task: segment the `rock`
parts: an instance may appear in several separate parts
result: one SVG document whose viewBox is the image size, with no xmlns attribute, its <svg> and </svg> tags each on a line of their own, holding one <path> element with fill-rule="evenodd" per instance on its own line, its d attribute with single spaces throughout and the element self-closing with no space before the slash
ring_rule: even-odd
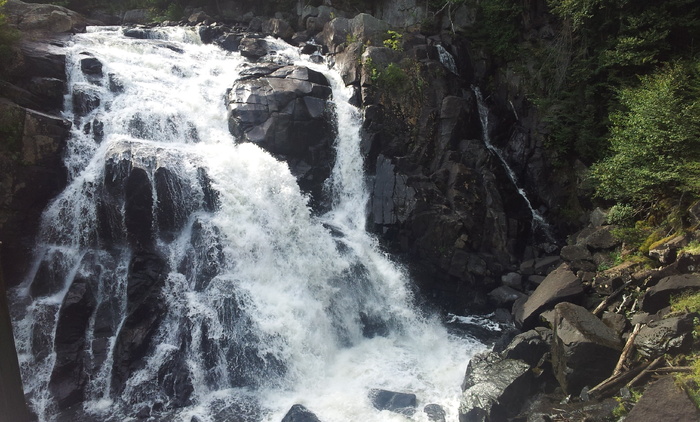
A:
<svg viewBox="0 0 700 422">
<path fill-rule="evenodd" d="M 124 28 L 123 33 L 124 36 L 137 39 L 148 39 L 150 30 L 149 32 L 147 29 L 141 28 Z"/>
<path fill-rule="evenodd" d="M 523 293 L 512 288 L 507 286 L 501 286 L 488 293 L 489 298 L 496 306 L 501 307 L 510 307 L 516 300 L 527 297 Z"/>
<path fill-rule="evenodd" d="M 364 45 L 358 42 L 359 43 L 352 43 L 346 47 L 343 51 L 337 54 L 335 58 L 335 66 L 346 85 L 356 84 L 360 84 L 361 74 L 360 59 L 365 47 Z"/>
<path fill-rule="evenodd" d="M 149 23 L 152 19 L 150 11 L 147 9 L 132 9 L 125 12 L 123 17 L 122 24 L 145 24 Z"/>
<path fill-rule="evenodd" d="M 45 77 L 33 77 L 27 87 L 30 92 L 38 97 L 42 99 L 42 106 L 41 111 L 56 111 L 63 108 L 64 93 L 66 89 L 66 85 L 64 81 L 60 79 Z"/>
<path fill-rule="evenodd" d="M 202 11 L 198 11 L 200 12 L 195 12 L 190 15 L 187 20 L 189 24 L 194 24 L 203 23 L 206 21 L 210 21 L 212 20 L 210 16 L 204 12 Z"/>
<path fill-rule="evenodd" d="M 694 327 L 693 319 L 697 318 L 697 314 L 685 314 L 681 316 L 671 317 L 657 321 L 650 322 L 641 328 L 634 342 L 638 352 L 643 356 L 654 358 L 667 353 L 673 354 L 681 352 L 686 352 L 690 350 L 693 340 L 692 332 Z"/>
<path fill-rule="evenodd" d="M 242 35 L 229 33 L 222 36 L 215 41 L 216 44 L 220 46 L 224 50 L 233 52 L 238 51 L 241 41 L 243 37 Z"/>
<path fill-rule="evenodd" d="M 154 218 L 154 201 L 151 184 L 147 172 L 140 168 L 133 168 L 125 182 L 124 191 L 124 221 L 127 231 L 128 238 L 134 246 L 139 246 L 150 245 L 154 238 L 153 226 Z"/>
<path fill-rule="evenodd" d="M 314 200 L 320 201 L 323 194 L 323 183 L 329 175 L 332 166 L 333 154 L 332 143 L 335 136 L 328 100 L 331 94 L 328 82 L 323 74 L 304 67 L 290 66 L 262 66 L 251 69 L 237 81 L 227 97 L 227 105 L 229 112 L 229 127 L 232 134 L 240 141 L 253 142 L 273 154 L 286 160 L 303 190 L 310 192 Z"/>
<path fill-rule="evenodd" d="M 407 185 L 407 176 L 396 173 L 395 167 L 390 160 L 382 155 L 377 156 L 376 175 L 374 180 L 373 193 L 371 205 L 371 212 L 375 224 L 380 225 L 389 225 L 398 222 L 404 222 L 413 211 L 416 205 L 415 190 L 411 187 Z"/>
<path fill-rule="evenodd" d="M 689 242 L 688 238 L 684 235 L 679 235 L 662 244 L 657 246 L 653 249 L 650 249 L 648 255 L 652 258 L 657 260 L 664 265 L 672 264 L 676 259 L 678 250 L 686 246 Z"/>
<path fill-rule="evenodd" d="M 197 25 L 197 31 L 200 37 L 201 41 L 205 44 L 209 44 L 213 42 L 220 37 L 224 35 L 224 27 L 216 25 Z"/>
<path fill-rule="evenodd" d="M 581 245 L 567 245 L 562 248 L 560 252 L 560 256 L 564 261 L 569 262 L 580 260 L 592 261 L 593 258 L 589 250 L 585 247 Z"/>
<path fill-rule="evenodd" d="M 535 326 L 540 313 L 545 310 L 551 309 L 558 303 L 567 301 L 571 301 L 583 294 L 583 288 L 580 281 L 566 264 L 562 264 L 553 272 L 546 277 L 529 298 L 517 301 L 513 307 L 513 313 L 515 322 L 518 327 L 525 330 L 529 329 Z"/>
<path fill-rule="evenodd" d="M 66 409 L 83 401 L 85 394 L 84 388 L 87 382 L 87 375 L 83 369 L 86 334 L 91 315 L 96 306 L 95 297 L 89 280 L 82 278 L 76 278 L 71 285 L 62 303 L 57 325 L 55 346 L 56 360 L 49 385 L 49 389 L 57 402 L 59 409 Z"/>
<path fill-rule="evenodd" d="M 100 104 L 101 102 L 98 90 L 91 86 L 87 85 L 76 85 L 74 87 L 72 97 L 73 109 L 76 116 L 81 117 L 85 116 L 96 109 Z"/>
<path fill-rule="evenodd" d="M 604 250 L 611 249 L 622 244 L 621 240 L 613 236 L 612 232 L 615 228 L 615 226 L 603 226 L 596 230 L 585 238 L 582 244 L 591 250 Z"/>
<path fill-rule="evenodd" d="M 4 7 L 3 11 L 10 23 L 16 25 L 21 31 L 36 31 L 42 33 L 63 33 L 82 28 L 84 32 L 85 21 L 84 17 L 64 7 L 48 4 L 39 4 L 24 2 L 16 0 L 8 0 Z"/>
<path fill-rule="evenodd" d="M 589 220 L 593 227 L 600 227 L 604 225 L 607 221 L 607 213 L 600 208 L 601 207 L 597 207 L 590 213 Z"/>
<path fill-rule="evenodd" d="M 525 362 L 529 365 L 533 367 L 537 366 L 545 353 L 549 352 L 550 348 L 550 344 L 545 338 L 551 340 L 552 334 L 551 330 L 545 329 L 544 331 L 530 330 L 526 332 L 516 335 L 510 343 L 501 354 L 505 359 L 520 360 Z"/>
<path fill-rule="evenodd" d="M 625 420 L 637 422 L 687 422 L 700 420 L 700 412 L 693 402 L 684 391 L 677 386 L 672 375 L 668 375 L 651 384 L 644 392 L 640 399 L 625 418 Z"/>
<path fill-rule="evenodd" d="M 294 404 L 290 409 L 284 417 L 281 422 L 320 422 L 317 416 L 302 405 L 298 404 Z"/>
<path fill-rule="evenodd" d="M 693 292 L 700 291 L 700 274 L 681 274 L 666 277 L 660 280 L 658 284 L 648 289 L 643 296 L 641 304 L 641 310 L 650 314 L 654 314 L 663 308 L 669 306 L 671 297 L 678 295 L 684 292 Z"/>
<path fill-rule="evenodd" d="M 244 36 L 241 40 L 238 48 L 242 56 L 250 59 L 255 61 L 267 55 L 268 51 L 268 44 L 264 39 L 260 38 L 256 38 Z"/>
<path fill-rule="evenodd" d="M 288 22 L 282 19 L 275 18 L 271 18 L 263 22 L 262 27 L 262 32 L 269 35 L 289 41 L 294 34 L 293 30 Z"/>
<path fill-rule="evenodd" d="M 424 407 L 424 411 L 427 415 L 429 420 L 433 422 L 446 422 L 446 413 L 443 408 L 443 407 L 437 404 L 429 404 Z"/>
<path fill-rule="evenodd" d="M 620 337 L 625 331 L 628 328 L 629 324 L 625 316 L 614 312 L 605 311 L 601 318 L 602 322 L 613 330 Z"/>
<path fill-rule="evenodd" d="M 522 282 L 522 275 L 518 273 L 512 272 L 502 276 L 501 279 L 503 285 L 511 288 L 517 290 L 522 291 L 523 287 Z"/>
<path fill-rule="evenodd" d="M 24 41 L 20 43 L 20 48 L 23 59 L 23 63 L 16 71 L 17 77 L 29 79 L 35 77 L 46 77 L 61 80 L 65 80 L 66 77 L 65 72 L 66 61 L 65 50 L 57 46 L 45 43 L 31 42 Z"/>
<path fill-rule="evenodd" d="M 396 392 L 378 389 L 372 389 L 369 394 L 369 397 L 374 407 L 379 410 L 386 410 L 408 416 L 412 416 L 415 412 L 416 402 L 416 398 L 415 394 Z"/>
<path fill-rule="evenodd" d="M 561 261 L 559 256 L 547 256 L 540 258 L 536 259 L 534 263 L 534 270 L 535 274 L 544 275 L 548 275 L 552 271 L 558 267 Z"/>
<path fill-rule="evenodd" d="M 496 353 L 486 353 L 476 355 L 470 360 L 462 387 L 463 391 L 459 409 L 459 422 L 475 422 L 504 421 L 511 417 L 516 415 L 531 393 L 534 381 L 533 375 L 528 364 L 522 361 L 506 359 Z"/>
<path fill-rule="evenodd" d="M 552 348 L 552 360 L 555 376 L 566 394 L 578 395 L 585 386 L 592 387 L 611 375 L 619 357 L 619 353 L 622 348 L 621 340 L 616 333 L 596 317 L 584 308 L 570 303 L 561 303 L 555 306 L 554 330 Z"/>
<path fill-rule="evenodd" d="M 82 72 L 87 75 L 99 76 L 100 78 L 103 74 L 102 70 L 103 66 L 102 63 L 97 59 L 93 57 L 87 57 L 80 60 L 80 64 Z"/>
</svg>

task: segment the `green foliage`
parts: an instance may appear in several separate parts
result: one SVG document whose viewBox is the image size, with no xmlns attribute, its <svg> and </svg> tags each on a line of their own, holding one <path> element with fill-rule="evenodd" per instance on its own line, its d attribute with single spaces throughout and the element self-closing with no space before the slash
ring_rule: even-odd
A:
<svg viewBox="0 0 700 422">
<path fill-rule="evenodd" d="M 11 107 L 7 106 L 0 115 L 0 150 L 8 152 L 11 156 L 18 157 L 20 153 L 23 124 L 23 114 L 19 108 Z"/>
<path fill-rule="evenodd" d="M 520 22 L 522 14 L 522 3 L 509 0 L 482 0 L 478 5 L 474 33 L 470 35 L 476 43 L 481 45 L 495 55 L 507 59 L 515 57 L 518 50 L 517 41 L 520 30 Z"/>
<path fill-rule="evenodd" d="M 695 240 L 696 241 L 691 241 L 686 247 L 682 248 L 679 252 L 683 252 L 696 255 L 700 255 L 700 242 Z"/>
<path fill-rule="evenodd" d="M 597 193 L 600 197 L 630 204 L 639 207 L 647 206 L 662 199 L 678 201 L 682 198 L 693 199 L 700 190 L 700 81 L 698 64 L 687 66 L 676 64 L 665 67 L 652 75 L 642 77 L 640 86 L 620 89 L 619 98 L 625 110 L 613 113 L 611 117 L 610 140 L 611 156 L 595 164 L 592 169 L 592 176 L 597 182 Z"/>
<path fill-rule="evenodd" d="M 404 36 L 400 33 L 392 30 L 387 31 L 388 38 L 383 41 L 383 45 L 386 47 L 396 51 L 403 51 L 402 40 Z"/>
<path fill-rule="evenodd" d="M 615 399 L 618 403 L 618 406 L 612 411 L 612 415 L 617 418 L 620 418 L 626 416 L 635 404 L 638 402 L 642 395 L 642 391 L 637 389 L 629 389 L 629 397 L 616 396 Z"/>
<path fill-rule="evenodd" d="M 622 226 L 631 226 L 634 222 L 634 218 L 636 213 L 633 207 L 629 205 L 623 204 L 617 204 L 611 207 L 607 215 L 607 222 L 610 224 Z"/>
</svg>

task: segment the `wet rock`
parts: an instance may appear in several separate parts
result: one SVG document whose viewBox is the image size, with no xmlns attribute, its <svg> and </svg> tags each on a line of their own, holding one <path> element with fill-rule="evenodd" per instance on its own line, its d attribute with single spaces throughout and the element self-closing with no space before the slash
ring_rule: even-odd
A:
<svg viewBox="0 0 700 422">
<path fill-rule="evenodd" d="M 376 171 L 376 175 L 374 181 L 371 210 L 375 225 L 388 225 L 400 222 L 404 222 L 413 211 L 416 205 L 415 189 L 407 185 L 408 176 L 401 174 L 397 174 L 394 166 L 390 160 L 382 155 L 377 156 Z"/>
<path fill-rule="evenodd" d="M 72 100 L 74 112 L 78 117 L 85 116 L 96 109 L 100 105 L 101 101 L 98 91 L 93 87 L 86 85 L 75 85 L 73 91 Z"/>
<path fill-rule="evenodd" d="M 287 413 L 282 420 L 282 422 L 320 422 L 317 416 L 312 412 L 302 405 L 298 404 L 294 404 Z"/>
<path fill-rule="evenodd" d="M 91 315 L 95 308 L 95 298 L 89 279 L 76 278 L 73 282 L 61 305 L 55 336 L 55 347 L 56 359 L 49 385 L 49 389 L 57 402 L 59 409 L 66 409 L 83 401 L 85 394 L 84 388 L 89 378 L 83 368 L 85 358 L 84 353 L 86 338 L 86 333 Z"/>
<path fill-rule="evenodd" d="M 546 277 L 529 298 L 517 301 L 513 307 L 513 313 L 516 325 L 522 329 L 529 329 L 535 326 L 540 313 L 548 309 L 552 309 L 557 303 L 574 300 L 583 294 L 583 288 L 580 281 L 566 264 L 562 264 L 553 272 Z"/>
<path fill-rule="evenodd" d="M 686 292 L 691 292 L 700 291 L 700 274 L 681 274 L 679 275 L 674 275 L 661 279 L 658 284 L 648 289 L 642 299 L 641 306 L 641 310 L 650 314 L 654 314 L 663 308 L 669 306 L 671 297 Z"/>
<path fill-rule="evenodd" d="M 475 422 L 504 421 L 517 414 L 531 393 L 533 386 L 533 377 L 529 364 L 518 360 L 506 359 L 496 353 L 487 353 L 474 356 L 469 363 L 462 387 L 463 391 L 459 409 L 459 422 Z"/>
<path fill-rule="evenodd" d="M 324 25 L 323 31 L 319 37 L 320 41 L 332 52 L 334 52 L 337 46 L 346 42 L 351 33 L 350 22 L 347 18 L 341 17 L 337 17 Z"/>
<path fill-rule="evenodd" d="M 154 200 L 152 193 L 151 183 L 147 174 L 143 169 L 135 168 L 131 172 L 126 180 L 124 188 L 124 200 L 125 204 L 124 219 L 129 238 L 134 245 L 150 245 L 153 240 L 154 218 L 153 210 Z"/>
<path fill-rule="evenodd" d="M 552 348 L 552 360 L 555 376 L 566 393 L 578 395 L 585 386 L 592 387 L 610 376 L 617 362 L 622 345 L 620 339 L 616 333 L 596 317 L 584 308 L 570 303 L 561 303 L 555 306 L 554 329 Z"/>
<path fill-rule="evenodd" d="M 240 41 L 238 49 L 243 57 L 245 57 L 255 61 L 263 57 L 268 54 L 268 44 L 264 39 L 260 38 L 256 38 L 245 36 Z"/>
<path fill-rule="evenodd" d="M 412 416 L 415 412 L 416 402 L 416 398 L 415 394 L 396 392 L 378 389 L 372 389 L 369 394 L 369 397 L 374 407 L 379 410 L 386 410 L 408 416 Z"/>
<path fill-rule="evenodd" d="M 218 38 L 215 42 L 218 45 L 224 50 L 233 52 L 238 51 L 243 36 L 239 34 L 228 33 Z"/>
<path fill-rule="evenodd" d="M 164 167 L 160 167 L 155 173 L 154 178 L 156 193 L 156 199 L 158 204 L 156 212 L 159 233 L 167 239 L 172 240 L 177 233 L 183 228 L 188 219 L 190 214 L 194 209 L 186 207 L 192 202 L 187 200 L 192 197 L 194 193 L 189 185 L 170 170 Z"/>
<path fill-rule="evenodd" d="M 65 81 L 60 79 L 44 77 L 35 77 L 31 79 L 28 89 L 31 93 L 42 99 L 43 110 L 60 110 L 63 106 L 64 94 L 66 87 Z"/>
<path fill-rule="evenodd" d="M 204 12 L 203 11 L 199 11 L 199 12 L 192 13 L 187 19 L 188 23 L 193 24 L 203 23 L 206 21 L 212 21 L 211 17 Z"/>
<path fill-rule="evenodd" d="M 205 44 L 209 44 L 213 42 L 219 38 L 224 35 L 224 29 L 222 26 L 212 25 L 201 25 L 196 28 L 201 40 Z"/>
<path fill-rule="evenodd" d="M 427 415 L 429 420 L 433 422 L 446 422 L 446 413 L 442 406 L 435 404 L 429 404 L 424 407 L 424 411 Z"/>
<path fill-rule="evenodd" d="M 342 78 L 345 84 L 347 85 L 360 83 L 361 73 L 360 59 L 365 47 L 362 43 L 356 42 L 350 44 L 341 52 L 336 55 L 335 60 L 335 66 Z"/>
<path fill-rule="evenodd" d="M 87 75 L 98 76 L 103 76 L 103 70 L 102 72 L 103 67 L 102 63 L 97 59 L 93 57 L 87 57 L 80 60 L 80 64 L 82 72 Z"/>
<path fill-rule="evenodd" d="M 213 212 L 219 209 L 220 205 L 219 192 L 214 189 L 211 185 L 211 180 L 207 174 L 206 169 L 202 168 L 197 168 L 197 175 L 198 181 L 202 190 L 203 196 L 203 201 L 202 206 L 205 211 L 209 212 Z"/>
<path fill-rule="evenodd" d="M 669 375 L 662 378 L 650 385 L 645 391 L 640 399 L 625 418 L 625 420 L 637 422 L 684 422 L 696 421 L 700 420 L 700 411 L 690 399 L 686 393 L 676 385 L 674 377 Z"/>
<path fill-rule="evenodd" d="M 310 193 L 317 206 L 323 198 L 323 183 L 329 175 L 334 155 L 332 144 L 335 135 L 328 100 L 331 94 L 328 82 L 323 74 L 304 67 L 291 66 L 279 67 L 253 68 L 238 81 L 228 95 L 227 102 L 229 113 L 229 129 L 238 140 L 255 143 L 275 155 L 286 160 L 303 190 Z"/>
<path fill-rule="evenodd" d="M 666 353 L 673 353 L 686 352 L 690 350 L 693 340 L 692 332 L 694 325 L 693 320 L 697 318 L 697 314 L 685 314 L 681 316 L 671 317 L 657 321 L 650 322 L 641 328 L 634 342 L 639 353 L 646 357 L 650 357 L 654 358 L 662 355 Z"/>
<path fill-rule="evenodd" d="M 141 28 L 124 28 L 123 32 L 124 36 L 137 39 L 148 39 L 149 37 L 149 32 L 147 29 Z"/>
</svg>

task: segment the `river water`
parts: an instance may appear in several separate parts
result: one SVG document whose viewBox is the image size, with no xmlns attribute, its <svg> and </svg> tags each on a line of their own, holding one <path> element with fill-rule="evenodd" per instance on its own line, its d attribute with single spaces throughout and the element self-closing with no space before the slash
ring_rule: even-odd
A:
<svg viewBox="0 0 700 422">
<path fill-rule="evenodd" d="M 443 407 L 449 421 L 456 421 L 461 382 L 469 358 L 486 347 L 472 337 L 450 334 L 437 318 L 415 308 L 412 285 L 404 270 L 380 249 L 375 238 L 365 231 L 368 196 L 360 147 L 361 113 L 348 102 L 351 94 L 334 71 L 300 56 L 295 49 L 276 41 L 275 61 L 306 66 L 324 73 L 332 85 L 337 129 L 336 160 L 328 186 L 333 206 L 326 215 L 314 216 L 287 165 L 253 144 L 237 142 L 229 133 L 224 95 L 248 63 L 241 55 L 203 44 L 190 28 L 164 28 L 151 31 L 151 40 L 126 38 L 120 28 L 96 27 L 76 36 L 66 52 L 69 87 L 65 117 L 75 123 L 65 159 L 70 184 L 44 213 L 33 266 L 23 283 L 12 294 L 15 332 L 27 398 L 41 422 L 73 417 L 79 420 L 127 420 L 138 417 L 167 421 L 280 421 L 292 404 L 303 404 L 325 422 L 429 420 L 422 407 L 433 402 Z M 136 250 L 126 236 L 129 207 L 120 188 L 129 185 L 151 190 L 153 221 L 140 223 L 155 234 L 155 250 L 165 258 L 167 276 L 160 291 L 165 301 L 143 359 L 127 371 L 120 388 L 115 387 L 115 347 L 129 322 L 128 275 Z M 418 408 L 412 417 L 374 408 L 367 394 L 374 388 L 417 394 Z M 68 376 L 81 380 L 83 398 L 68 410 L 62 409 L 52 393 L 62 381 L 61 365 L 73 368 Z M 85 75 L 79 63 L 88 56 L 103 63 L 102 75 Z M 93 104 L 75 111 L 72 99 L 77 92 Z M 91 305 L 81 308 L 81 291 L 90 291 Z M 62 362 L 61 356 L 72 356 L 78 364 Z M 63 335 L 75 340 L 69 347 Z"/>
</svg>

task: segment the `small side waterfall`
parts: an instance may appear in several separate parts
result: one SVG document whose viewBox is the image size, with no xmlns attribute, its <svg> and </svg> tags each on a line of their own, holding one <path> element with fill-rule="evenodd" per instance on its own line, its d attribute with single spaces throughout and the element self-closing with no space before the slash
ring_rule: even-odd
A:
<svg viewBox="0 0 700 422">
<path fill-rule="evenodd" d="M 533 229 L 541 229 L 549 242 L 556 243 L 552 234 L 550 226 L 544 218 L 532 205 L 528 197 L 526 192 L 519 184 L 517 177 L 500 150 L 492 144 L 489 131 L 489 111 L 484 102 L 482 94 L 478 87 L 474 86 L 472 88 L 476 98 L 479 115 L 482 128 L 483 140 L 486 148 L 494 154 L 501 163 L 509 179 L 519 194 L 525 201 L 532 217 L 532 225 Z"/>
<path fill-rule="evenodd" d="M 299 55 L 298 51 L 275 40 L 276 61 L 306 66 L 322 72 L 330 82 L 337 123 L 336 161 L 327 187 L 333 199 L 331 212 L 315 217 L 288 166 L 252 143 L 240 143 L 230 135 L 223 96 L 244 69 L 252 67 L 242 56 L 201 43 L 191 28 L 158 28 L 149 39 L 126 38 L 119 28 L 97 28 L 76 36 L 67 53 L 69 84 L 66 117 L 75 122 L 66 160 L 71 183 L 45 211 L 31 271 L 13 294 L 15 330 L 27 396 L 40 422 L 77 415 L 85 420 L 222 421 L 279 421 L 294 403 L 304 404 L 326 422 L 357 420 L 402 421 L 405 416 L 373 408 L 367 394 L 373 388 L 415 393 L 420 403 L 413 420 L 429 421 L 421 406 L 434 402 L 445 409 L 449 421 L 456 421 L 461 379 L 470 357 L 485 346 L 473 339 L 449 334 L 439 321 L 415 308 L 407 274 L 378 248 L 376 240 L 365 231 L 367 193 L 360 146 L 361 113 L 348 103 L 351 93 L 334 72 Z M 84 72 L 93 59 L 101 63 L 100 71 Z"/>
<path fill-rule="evenodd" d="M 442 45 L 438 44 L 436 47 L 438 52 L 440 62 L 451 72 L 456 75 L 460 75 L 459 74 L 454 58 Z"/>
</svg>

